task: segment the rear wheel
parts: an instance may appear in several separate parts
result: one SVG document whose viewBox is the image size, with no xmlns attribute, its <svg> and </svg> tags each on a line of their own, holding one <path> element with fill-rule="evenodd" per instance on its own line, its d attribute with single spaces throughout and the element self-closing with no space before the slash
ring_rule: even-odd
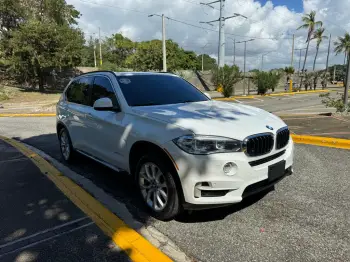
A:
<svg viewBox="0 0 350 262">
<path fill-rule="evenodd" d="M 168 166 L 161 156 L 151 153 L 141 157 L 137 165 L 136 172 L 138 186 L 142 197 L 148 208 L 153 216 L 161 220 L 169 220 L 173 218 L 181 212 L 181 207 L 177 189 L 172 172 L 172 167 Z"/>
<path fill-rule="evenodd" d="M 59 138 L 60 148 L 61 154 L 63 158 L 66 162 L 72 162 L 74 158 L 74 150 L 72 146 L 71 140 L 68 131 L 64 128 L 62 128 L 59 133 Z"/>
</svg>

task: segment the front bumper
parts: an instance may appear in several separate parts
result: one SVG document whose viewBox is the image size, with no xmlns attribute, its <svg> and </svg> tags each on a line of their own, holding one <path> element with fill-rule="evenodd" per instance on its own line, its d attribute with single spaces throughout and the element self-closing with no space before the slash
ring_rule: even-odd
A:
<svg viewBox="0 0 350 262">
<path fill-rule="evenodd" d="M 185 206 L 201 205 L 205 206 L 230 204 L 241 202 L 243 198 L 262 191 L 272 186 L 287 175 L 292 173 L 294 149 L 293 141 L 290 139 L 289 144 L 284 148 L 280 150 L 274 150 L 265 156 L 255 157 L 248 157 L 243 152 L 237 153 L 227 153 L 207 155 L 194 155 L 188 154 L 181 150 L 171 141 L 164 146 L 171 155 L 176 163 L 178 173 L 182 186 L 184 196 Z M 274 181 L 268 181 L 268 171 L 270 166 L 284 160 L 285 162 L 285 175 Z M 223 170 L 223 166 L 229 162 L 235 163 L 235 167 L 230 175 L 226 175 Z"/>
</svg>

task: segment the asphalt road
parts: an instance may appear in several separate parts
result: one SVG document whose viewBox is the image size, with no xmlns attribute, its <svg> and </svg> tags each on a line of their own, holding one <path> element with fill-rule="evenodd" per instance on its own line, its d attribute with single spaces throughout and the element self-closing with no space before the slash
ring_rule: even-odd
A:
<svg viewBox="0 0 350 262">
<path fill-rule="evenodd" d="M 88 178 L 101 188 L 126 204 L 130 212 L 138 219 L 145 223 L 152 223 L 155 227 L 173 240 L 188 254 L 199 260 L 212 262 L 221 261 L 350 261 L 350 181 L 349 177 L 350 163 L 350 151 L 302 145 L 296 145 L 294 175 L 286 178 L 276 186 L 276 190 L 235 206 L 186 214 L 175 220 L 168 222 L 160 222 L 145 216 L 144 210 L 139 198 L 135 197 L 136 192 L 131 179 L 108 169 L 83 157 L 75 164 L 69 167 Z M 61 161 L 55 130 L 55 118 L 1 118 L 0 123 L 0 134 L 11 137 L 15 137 L 44 151 L 55 158 Z"/>
<path fill-rule="evenodd" d="M 322 98 L 320 98 L 318 93 L 311 94 L 307 94 L 297 95 L 289 96 L 291 95 L 281 96 L 273 96 L 261 97 L 250 99 L 243 98 L 241 99 L 237 99 L 234 103 L 241 103 L 261 108 L 267 111 L 282 114 L 318 113 L 335 112 L 335 109 L 331 108 L 326 108 L 322 103 Z"/>
</svg>

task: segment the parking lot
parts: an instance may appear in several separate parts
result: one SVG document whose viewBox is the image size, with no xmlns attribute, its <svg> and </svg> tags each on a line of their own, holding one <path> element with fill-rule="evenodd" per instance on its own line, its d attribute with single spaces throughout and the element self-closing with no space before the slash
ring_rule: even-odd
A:
<svg viewBox="0 0 350 262">
<path fill-rule="evenodd" d="M 350 162 L 350 151 L 306 145 L 296 145 L 294 174 L 277 184 L 274 191 L 249 199 L 243 203 L 229 207 L 186 213 L 175 220 L 167 222 L 158 221 L 148 217 L 140 200 L 137 196 L 132 179 L 109 169 L 82 156 L 70 168 L 91 181 L 98 187 L 124 205 L 136 220 L 146 226 L 151 225 L 175 242 L 182 250 L 196 261 L 337 261 L 350 261 L 350 182 L 349 178 Z M 0 118 L 0 135 L 18 139 L 43 151 L 55 159 L 62 161 L 55 131 L 55 117 L 42 117 L 40 118 Z M 235 102 L 248 104 L 279 113 L 295 112 L 300 113 L 310 112 L 317 113 L 329 111 L 321 105 L 318 94 L 276 98 L 240 99 Z"/>
<path fill-rule="evenodd" d="M 326 108 L 322 103 L 322 98 L 319 97 L 319 93 L 312 93 L 308 94 L 302 94 L 275 96 L 254 96 L 254 98 L 247 98 L 241 97 L 234 100 L 233 103 L 238 103 L 245 104 L 261 108 L 267 111 L 272 112 L 283 115 L 290 114 L 299 114 L 318 113 L 322 113 L 335 112 L 335 108 Z M 335 95 L 334 91 L 332 94 Z"/>
</svg>

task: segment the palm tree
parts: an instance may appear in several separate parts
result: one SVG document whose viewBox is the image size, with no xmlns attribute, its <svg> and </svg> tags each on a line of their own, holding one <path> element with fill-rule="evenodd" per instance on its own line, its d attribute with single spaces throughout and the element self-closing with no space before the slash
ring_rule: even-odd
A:
<svg viewBox="0 0 350 262">
<path fill-rule="evenodd" d="M 335 41 L 334 43 L 335 47 L 334 51 L 336 52 L 336 56 L 337 55 L 341 53 L 349 54 L 350 48 L 350 35 L 349 33 L 345 33 L 344 37 L 338 37 L 338 41 Z"/>
<path fill-rule="evenodd" d="M 317 43 L 316 48 L 316 53 L 313 66 L 313 71 L 315 71 L 315 67 L 316 61 L 318 55 L 319 49 L 320 44 L 322 43 L 323 39 L 328 39 L 328 37 L 323 35 L 323 34 L 325 30 L 325 28 L 319 28 L 314 32 L 313 37 L 312 39 L 316 39 Z"/>
<path fill-rule="evenodd" d="M 310 13 L 303 16 L 302 19 L 302 20 L 304 24 L 300 26 L 297 30 L 302 29 L 308 29 L 308 33 L 306 43 L 307 41 L 307 46 L 305 56 L 303 65 L 302 72 L 304 72 L 307 58 L 309 46 L 311 39 L 312 36 L 316 27 L 322 27 L 323 23 L 320 21 L 316 21 L 316 13 L 315 11 L 311 11 Z M 300 87 L 302 83 L 302 76 L 301 78 L 301 82 Z"/>
<path fill-rule="evenodd" d="M 344 37 L 338 37 L 338 40 L 334 42 L 335 47 L 334 51 L 336 52 L 336 56 L 337 55 L 341 53 L 345 53 L 345 54 L 349 60 L 350 52 L 350 35 L 349 33 L 345 33 Z M 345 79 L 344 84 L 346 87 L 346 82 L 347 80 L 345 75 L 344 79 Z"/>
</svg>

